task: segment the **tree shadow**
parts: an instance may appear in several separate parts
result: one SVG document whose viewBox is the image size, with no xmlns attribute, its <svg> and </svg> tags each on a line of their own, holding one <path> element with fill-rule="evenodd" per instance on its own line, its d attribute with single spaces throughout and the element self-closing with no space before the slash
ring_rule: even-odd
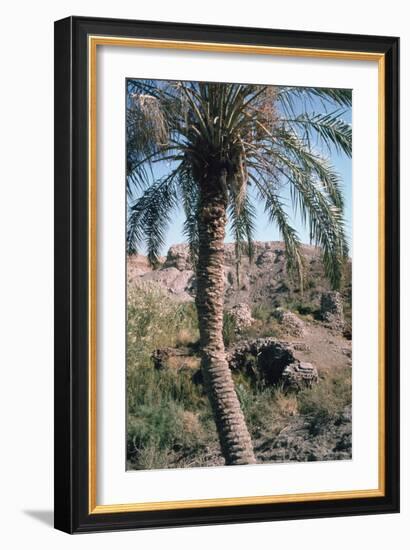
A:
<svg viewBox="0 0 410 550">
<path fill-rule="evenodd" d="M 23 510 L 23 513 L 27 515 L 48 526 L 54 527 L 54 514 L 53 510 Z"/>
</svg>

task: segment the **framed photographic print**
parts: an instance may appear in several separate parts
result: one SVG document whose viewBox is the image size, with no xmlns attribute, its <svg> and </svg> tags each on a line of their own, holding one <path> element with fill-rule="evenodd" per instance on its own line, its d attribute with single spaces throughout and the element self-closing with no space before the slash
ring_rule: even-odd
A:
<svg viewBox="0 0 410 550">
<path fill-rule="evenodd" d="M 399 508 L 399 213 L 398 38 L 73 17 L 55 23 L 55 527 L 70 533 L 125 529 L 398 512 Z"/>
</svg>

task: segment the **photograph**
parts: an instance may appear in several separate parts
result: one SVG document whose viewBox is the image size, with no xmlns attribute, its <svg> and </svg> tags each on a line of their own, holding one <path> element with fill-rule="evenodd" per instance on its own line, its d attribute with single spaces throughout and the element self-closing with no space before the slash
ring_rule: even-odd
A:
<svg viewBox="0 0 410 550">
<path fill-rule="evenodd" d="M 73 533 L 398 513 L 399 509 L 399 127 L 399 39 L 393 36 L 352 34 L 123 19 L 71 16 L 55 22 L 55 379 L 55 528 Z"/>
<path fill-rule="evenodd" d="M 2 239 L 2 382 L 1 547 L 7 549 L 82 550 L 98 543 L 98 550 L 121 547 L 152 550 L 248 550 L 260 541 L 285 550 L 402 550 L 410 525 L 409 448 L 410 376 L 399 367 L 410 362 L 410 294 L 405 284 L 410 280 L 410 185 L 400 185 L 400 169 L 408 170 L 409 128 L 399 97 L 409 97 L 410 32 L 404 2 L 392 1 L 386 7 L 346 0 L 339 10 L 324 0 L 285 2 L 199 2 L 75 0 L 69 3 L 47 1 L 3 3 L 1 104 L 3 208 L 0 218 Z"/>
<path fill-rule="evenodd" d="M 128 77 L 125 81 L 126 177 L 123 190 L 126 195 L 125 238 L 127 270 L 126 415 L 126 464 L 127 471 L 279 463 L 352 460 L 352 290 L 352 100 L 352 89 L 260 84 L 141 79 Z"/>
</svg>

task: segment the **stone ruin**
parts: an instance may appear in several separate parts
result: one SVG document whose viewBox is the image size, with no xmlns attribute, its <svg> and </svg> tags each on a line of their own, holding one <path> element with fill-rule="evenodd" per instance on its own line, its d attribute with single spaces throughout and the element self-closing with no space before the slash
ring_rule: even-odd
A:
<svg viewBox="0 0 410 550">
<path fill-rule="evenodd" d="M 284 387 L 295 389 L 300 389 L 304 387 L 309 387 L 318 382 L 318 372 L 315 366 L 310 363 L 300 361 L 295 357 L 292 346 L 285 342 L 280 342 L 273 338 L 261 338 L 242 342 L 227 352 L 227 360 L 232 371 L 242 372 L 250 378 L 256 381 L 262 381 L 267 385 L 271 385 L 283 384 Z"/>
<path fill-rule="evenodd" d="M 321 294 L 320 310 L 321 316 L 323 321 L 331 328 L 338 330 L 343 330 L 344 326 L 343 299 L 340 293 L 336 291 L 328 291 Z"/>
<path fill-rule="evenodd" d="M 240 333 L 245 329 L 251 326 L 254 321 L 249 305 L 246 303 L 240 303 L 233 306 L 228 312 L 232 317 L 235 324 L 235 332 Z"/>
<path fill-rule="evenodd" d="M 303 321 L 295 314 L 291 312 L 281 308 L 277 308 L 274 313 L 275 316 L 281 325 L 284 332 L 292 336 L 301 337 L 305 336 L 305 325 Z"/>
<path fill-rule="evenodd" d="M 282 373 L 282 380 L 285 387 L 290 387 L 294 389 L 301 389 L 304 387 L 310 387 L 319 381 L 317 369 L 311 363 L 295 361 L 286 367 Z"/>
<path fill-rule="evenodd" d="M 273 338 L 261 338 L 243 341 L 227 350 L 226 357 L 232 372 L 242 373 L 255 382 L 262 382 L 269 386 L 281 384 L 286 388 L 299 390 L 305 387 L 310 387 L 319 380 L 317 368 L 310 363 L 298 361 L 293 352 L 299 348 L 299 342 L 291 343 L 278 341 Z M 194 383 L 202 383 L 202 376 L 199 369 L 200 361 L 198 351 L 187 347 L 175 348 L 168 347 L 155 350 L 152 355 L 155 369 L 171 369 L 178 372 L 182 371 L 191 372 Z"/>
</svg>

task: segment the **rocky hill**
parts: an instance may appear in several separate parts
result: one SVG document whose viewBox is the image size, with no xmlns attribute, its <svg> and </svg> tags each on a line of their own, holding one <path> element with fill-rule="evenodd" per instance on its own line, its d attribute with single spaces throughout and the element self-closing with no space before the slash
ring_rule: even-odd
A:
<svg viewBox="0 0 410 550">
<path fill-rule="evenodd" d="M 296 301 L 315 307 L 319 307 L 321 295 L 330 288 L 324 272 L 320 251 L 313 246 L 303 245 L 302 249 L 305 260 L 304 290 L 302 294 L 298 283 L 287 274 L 284 242 L 254 242 L 254 256 L 252 262 L 244 255 L 238 267 L 233 244 L 225 244 L 225 302 L 228 309 L 240 303 L 247 303 L 251 307 L 262 304 L 271 307 L 282 307 Z M 179 301 L 190 301 L 194 299 L 196 283 L 187 245 L 179 244 L 170 247 L 159 268 L 154 270 L 150 267 L 145 256 L 133 255 L 128 258 L 128 283 L 140 284 L 146 282 L 156 282 L 172 296 Z M 342 292 L 345 302 L 350 302 L 351 290 L 350 278 L 351 266 L 350 260 L 346 266 L 345 282 Z M 239 274 L 239 281 L 237 275 L 237 266 Z"/>
</svg>

